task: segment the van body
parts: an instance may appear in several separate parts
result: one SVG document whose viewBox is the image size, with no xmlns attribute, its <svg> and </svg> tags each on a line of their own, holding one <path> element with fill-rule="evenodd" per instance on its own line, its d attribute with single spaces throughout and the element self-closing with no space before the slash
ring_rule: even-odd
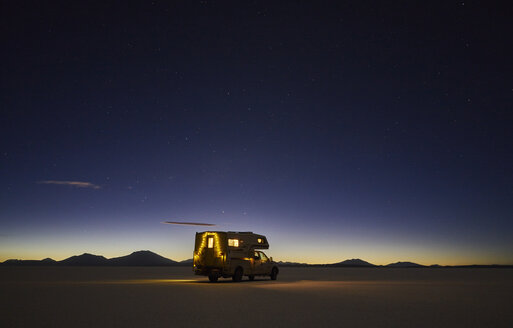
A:
<svg viewBox="0 0 513 328">
<path fill-rule="evenodd" d="M 269 248 L 268 240 L 265 236 L 248 232 L 238 232 L 207 231 L 196 233 L 195 245 L 193 259 L 193 269 L 195 274 L 208 276 L 210 281 L 215 282 L 220 277 L 228 278 L 232 277 L 234 281 L 240 281 L 243 276 L 247 276 L 251 281 L 256 276 L 269 276 L 272 280 L 276 280 L 279 270 L 277 264 L 260 250 Z"/>
</svg>

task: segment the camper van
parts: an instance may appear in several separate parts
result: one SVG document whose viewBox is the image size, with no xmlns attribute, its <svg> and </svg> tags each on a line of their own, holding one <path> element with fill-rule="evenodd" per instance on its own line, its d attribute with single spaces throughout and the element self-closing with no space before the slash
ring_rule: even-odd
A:
<svg viewBox="0 0 513 328">
<path fill-rule="evenodd" d="M 225 278 L 232 277 L 233 281 L 237 282 L 242 280 L 243 276 L 247 276 L 249 280 L 254 280 L 255 276 L 269 276 L 272 280 L 276 280 L 279 270 L 277 264 L 270 258 L 260 250 L 269 248 L 268 240 L 265 236 L 248 232 L 234 232 L 206 231 L 196 233 L 195 246 L 193 257 L 193 269 L 195 274 L 208 276 L 210 282 L 216 282 L 220 276 Z"/>
</svg>

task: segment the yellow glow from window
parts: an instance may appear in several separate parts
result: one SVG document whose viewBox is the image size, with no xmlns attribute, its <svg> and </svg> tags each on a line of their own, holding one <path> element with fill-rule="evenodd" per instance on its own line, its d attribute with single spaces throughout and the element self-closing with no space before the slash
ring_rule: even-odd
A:
<svg viewBox="0 0 513 328">
<path fill-rule="evenodd" d="M 208 240 L 208 248 L 213 248 L 214 246 L 214 239 L 213 237 L 209 237 Z"/>
<path fill-rule="evenodd" d="M 235 247 L 239 247 L 239 240 L 237 239 L 228 239 L 228 246 Z"/>
<path fill-rule="evenodd" d="M 259 238 L 257 239 L 258 243 L 262 243 L 263 242 L 261 238 Z"/>
</svg>

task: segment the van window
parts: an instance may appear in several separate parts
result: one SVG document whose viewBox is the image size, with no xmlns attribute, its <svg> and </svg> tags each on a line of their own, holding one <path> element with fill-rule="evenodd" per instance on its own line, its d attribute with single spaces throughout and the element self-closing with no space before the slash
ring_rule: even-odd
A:
<svg viewBox="0 0 513 328">
<path fill-rule="evenodd" d="M 239 240 L 237 239 L 228 239 L 228 246 L 235 247 L 239 247 Z"/>
<path fill-rule="evenodd" d="M 262 252 L 258 252 L 260 253 L 261 260 L 264 262 L 267 262 L 268 261 L 268 257 Z"/>
<path fill-rule="evenodd" d="M 213 248 L 214 246 L 214 238 L 212 237 L 208 237 L 208 241 L 207 246 L 209 248 Z"/>
</svg>

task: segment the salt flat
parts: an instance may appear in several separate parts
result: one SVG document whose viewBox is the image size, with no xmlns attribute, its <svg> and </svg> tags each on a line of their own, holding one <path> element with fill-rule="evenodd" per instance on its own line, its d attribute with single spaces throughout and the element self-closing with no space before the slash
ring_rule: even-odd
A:
<svg viewBox="0 0 513 328">
<path fill-rule="evenodd" d="M 0 327 L 244 327 L 513 327 L 513 269 L 432 269 L 338 268 L 282 268 L 277 281 L 261 279 L 236 283 L 223 279 L 216 283 L 209 283 L 205 277 L 194 276 L 189 267 L 0 267 Z"/>
</svg>

